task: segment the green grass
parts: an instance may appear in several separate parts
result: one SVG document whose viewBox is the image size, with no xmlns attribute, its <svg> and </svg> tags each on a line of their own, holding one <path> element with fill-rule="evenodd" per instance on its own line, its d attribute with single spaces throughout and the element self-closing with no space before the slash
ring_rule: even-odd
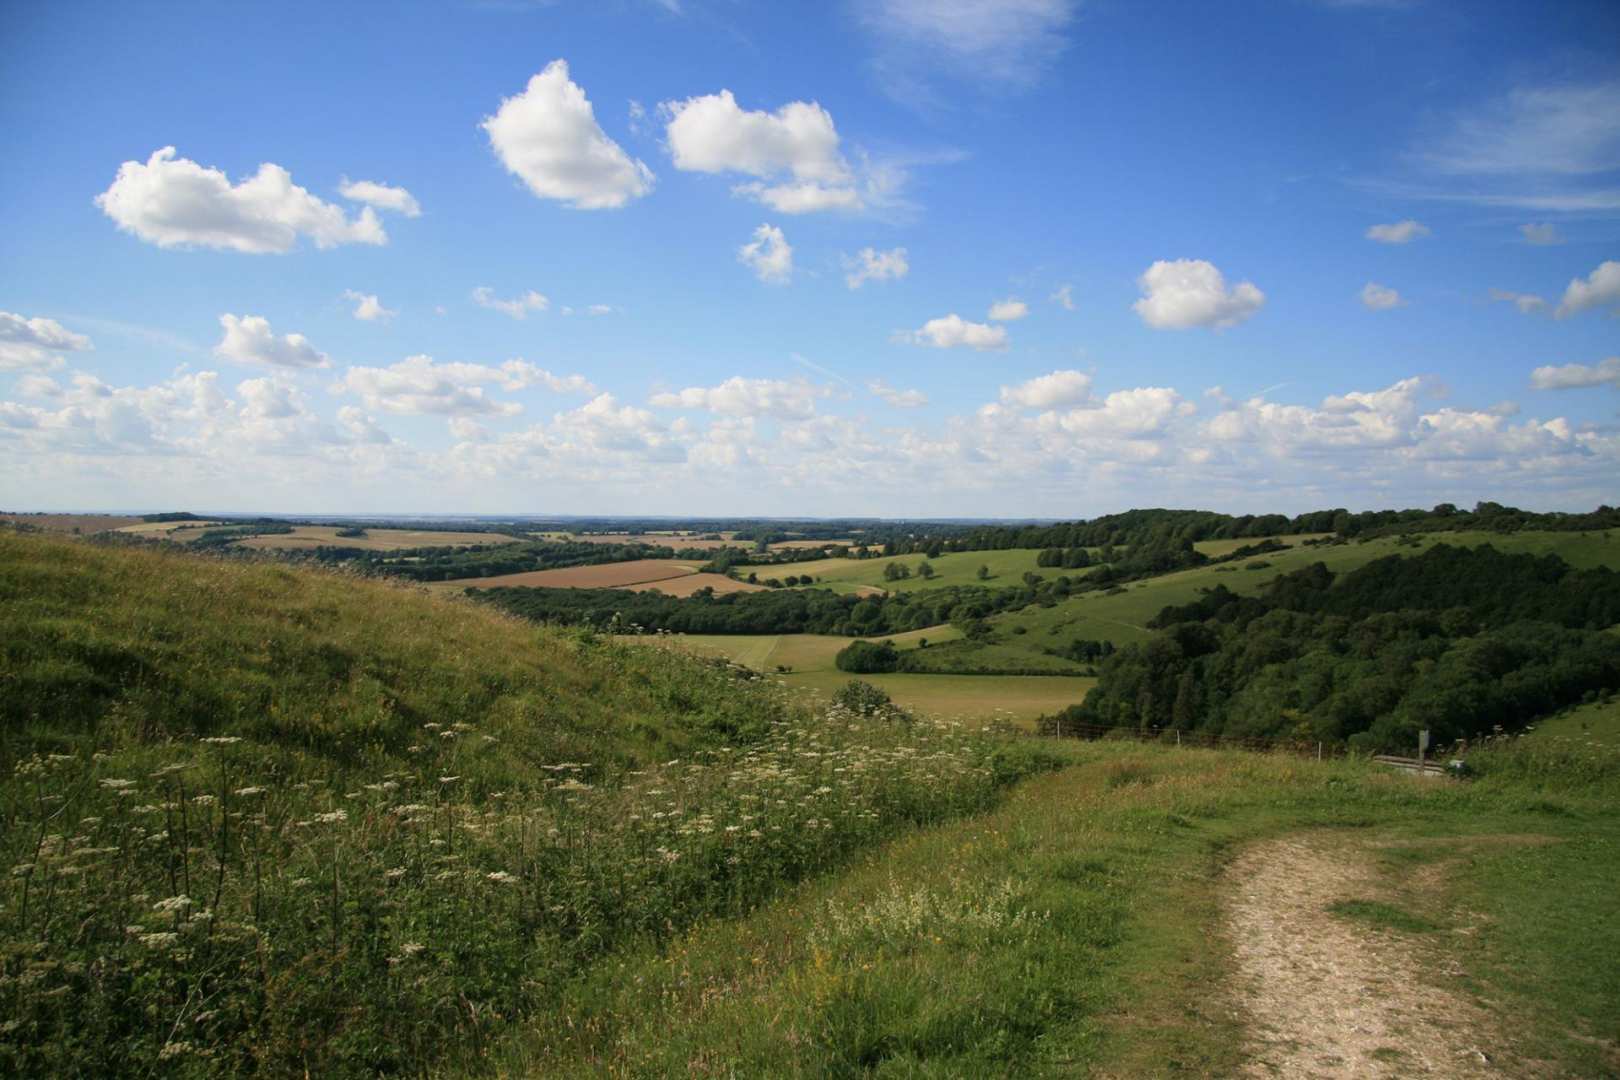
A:
<svg viewBox="0 0 1620 1080">
<path fill-rule="evenodd" d="M 930 560 L 922 554 L 856 559 L 826 559 L 777 567 L 750 567 L 760 578 L 810 575 L 817 579 L 811 587 L 823 588 L 842 593 L 854 592 L 863 587 L 902 592 L 953 585 L 979 585 L 1001 587 L 1021 584 L 1023 573 L 1032 571 L 1051 578 L 1063 573 L 1075 574 L 1084 572 L 1038 567 L 1035 562 L 1040 552 L 1030 549 L 947 553 Z M 884 578 L 885 565 L 891 562 L 904 566 L 911 571 L 912 577 L 890 582 Z M 931 564 L 937 574 L 931 580 L 919 577 L 916 570 L 925 562 Z M 980 566 L 988 567 L 991 577 L 986 580 L 979 579 L 977 573 Z"/>
<path fill-rule="evenodd" d="M 897 832 L 989 808 L 1007 784 L 1041 765 L 1041 754 L 958 725 L 901 722 L 800 705 L 775 682 L 678 654 L 545 630 L 464 602 L 351 576 L 185 554 L 0 535 L 0 967 L 0 1072 L 9 1075 L 363 1075 L 478 1070 L 492 1039 L 551 1010 L 563 988 L 619 949 L 662 941 L 703 919 L 742 914 L 789 885 Z"/>
<path fill-rule="evenodd" d="M 623 663 L 579 648 L 580 637 L 541 629 L 456 598 L 430 596 L 413 587 L 279 565 L 0 533 L 0 767 L 8 768 L 26 753 L 149 744 L 171 736 L 231 734 L 339 764 L 386 768 L 408 763 L 422 723 L 476 723 L 485 735 L 514 742 L 539 761 L 590 760 L 627 766 L 680 750 L 697 733 L 762 723 L 756 702 L 720 692 L 734 680 L 717 674 L 701 696 L 690 691 L 691 667 L 647 656 L 634 680 L 625 680 Z M 537 775 L 518 760 L 464 763 L 491 790 Z"/>
<path fill-rule="evenodd" d="M 787 686 L 800 688 L 820 700 L 830 699 L 830 695 L 854 677 L 875 684 L 888 693 L 897 705 L 922 715 L 965 720 L 1001 720 L 1029 728 L 1035 719 L 1081 702 L 1096 680 L 1092 678 L 1069 676 L 1016 676 L 925 674 L 904 673 L 854 676 L 838 671 L 815 672 L 798 672 L 780 677 Z"/>
<path fill-rule="evenodd" d="M 1026 726 L 1039 716 L 1080 702 L 1096 680 L 1072 675 L 1077 666 L 1059 660 L 1051 665 L 1070 674 L 1049 676 L 976 675 L 921 673 L 860 676 L 882 687 L 903 708 L 926 715 L 1008 720 Z M 824 700 L 854 676 L 837 670 L 833 658 L 853 639 L 827 635 L 702 635 L 680 634 L 622 638 L 629 643 L 658 645 L 728 659 L 762 672 L 775 674 L 779 665 L 792 669 L 781 680 Z M 902 650 L 915 650 L 927 639 L 930 654 L 936 646 L 959 640 L 961 632 L 947 625 L 871 639 L 894 642 Z M 1054 658 L 1029 656 L 1009 650 L 1004 661 L 1032 666 Z M 974 660 L 996 663 L 998 656 L 993 651 Z"/>
<path fill-rule="evenodd" d="M 1382 901 L 1358 899 L 1344 899 L 1329 904 L 1326 909 L 1331 914 L 1352 920 L 1382 930 L 1390 930 L 1406 933 L 1431 933 L 1442 928 L 1434 922 L 1412 914 L 1399 907 Z"/>
<path fill-rule="evenodd" d="M 1412 947 L 1439 947 L 1434 978 L 1487 1004 L 1501 1020 L 1506 1073 L 1528 1060 L 1550 1075 L 1610 1075 L 1620 1066 L 1620 755 L 1542 733 L 1475 752 L 1476 780 L 1420 782 L 1361 762 L 992 737 L 961 724 L 868 720 L 796 701 L 844 682 L 831 670 L 760 679 L 667 652 L 544 630 L 417 589 L 283 567 L 0 534 L 0 822 L 0 1072 L 17 1075 L 1066 1075 L 1235 1075 L 1246 1063 L 1221 920 L 1222 871 L 1246 843 L 1308 829 L 1380 853 L 1375 903 L 1435 923 Z M 937 713 L 994 711 L 1040 683 L 1066 691 L 1084 680 L 897 675 L 871 681 L 942 697 Z"/>
<path fill-rule="evenodd" d="M 1572 740 L 1579 743 L 1594 743 L 1620 752 L 1620 696 L 1612 696 L 1607 702 L 1597 701 L 1575 707 L 1541 720 L 1535 727 L 1535 737 L 1543 739 Z"/>
<path fill-rule="evenodd" d="M 1420 783 L 1355 762 L 1319 763 L 1229 753 L 1092 744 L 1068 748 L 1073 767 L 1028 781 L 997 811 L 892 841 L 837 877 L 810 882 L 747 918 L 703 925 L 665 949 L 642 951 L 574 986 L 561 1008 L 571 1022 L 538 1026 L 497 1053 L 504 1067 L 521 1074 L 873 1076 L 1225 1076 L 1245 1071 L 1245 1031 L 1233 1006 L 1221 907 L 1222 869 L 1245 843 L 1301 830 L 1374 846 L 1403 844 L 1426 850 L 1437 872 L 1424 899 L 1437 910 L 1483 920 L 1489 931 L 1455 945 L 1430 932 L 1435 979 L 1491 1002 L 1502 1030 L 1490 1045 L 1500 1068 L 1529 1063 L 1550 1075 L 1609 1075 L 1620 1035 L 1620 927 L 1611 902 L 1620 886 L 1620 813 L 1614 769 L 1595 787 L 1567 784 L 1557 800 L 1567 813 L 1550 816 L 1516 778 L 1491 775 L 1470 784 Z M 1548 838 L 1536 845 L 1500 841 L 1522 833 Z"/>
</svg>

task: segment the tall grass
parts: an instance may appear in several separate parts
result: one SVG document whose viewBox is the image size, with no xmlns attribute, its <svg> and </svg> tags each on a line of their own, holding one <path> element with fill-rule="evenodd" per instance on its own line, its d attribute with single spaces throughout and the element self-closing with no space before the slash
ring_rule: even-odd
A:
<svg viewBox="0 0 1620 1080">
<path fill-rule="evenodd" d="M 536 628 L 455 600 L 337 574 L 0 535 L 0 1074 L 345 1075 L 480 1069 L 490 1046 L 511 1023 L 542 1013 L 570 981 L 615 950 L 640 942 L 654 947 L 707 916 L 742 914 L 791 883 L 901 829 L 980 810 L 1042 757 L 956 726 L 808 708 L 781 686 L 722 664 Z"/>
<path fill-rule="evenodd" d="M 928 824 L 987 807 L 1001 786 L 1036 763 L 952 726 L 865 718 L 838 710 L 782 719 L 754 746 L 721 746 L 633 771 L 617 789 L 590 782 L 591 762 L 558 762 L 536 788 L 471 797 L 455 768 L 465 742 L 501 754 L 473 725 L 423 725 L 412 769 L 289 781 L 275 756 L 232 736 L 175 741 L 142 753 L 32 756 L 17 764 L 5 789 L 4 885 L 0 887 L 0 1071 L 16 1073 L 302 1073 L 327 1075 L 414 1071 L 446 1058 L 473 1064 L 503 1025 L 534 1012 L 592 961 L 630 941 L 656 942 L 706 916 L 740 914 L 788 884 L 908 824 Z"/>
</svg>

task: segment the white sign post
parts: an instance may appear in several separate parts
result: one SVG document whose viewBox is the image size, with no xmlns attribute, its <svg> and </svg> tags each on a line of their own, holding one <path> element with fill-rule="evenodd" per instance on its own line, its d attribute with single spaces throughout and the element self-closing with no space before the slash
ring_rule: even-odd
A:
<svg viewBox="0 0 1620 1080">
<path fill-rule="evenodd" d="M 1424 765 L 1425 755 L 1430 743 L 1430 733 L 1429 729 L 1423 729 L 1419 733 L 1418 771 L 1420 775 L 1424 772 Z"/>
</svg>

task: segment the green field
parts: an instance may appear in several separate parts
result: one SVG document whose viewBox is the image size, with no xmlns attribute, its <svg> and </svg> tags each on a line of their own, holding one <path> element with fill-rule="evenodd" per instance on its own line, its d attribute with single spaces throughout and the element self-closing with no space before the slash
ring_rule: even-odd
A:
<svg viewBox="0 0 1620 1080">
<path fill-rule="evenodd" d="M 1075 638 L 1113 641 L 1117 646 L 1146 639 L 1152 633 L 1145 625 L 1166 606 L 1187 604 L 1218 584 L 1240 594 L 1255 594 L 1277 577 L 1320 561 L 1339 574 L 1391 554 L 1415 554 L 1436 543 L 1473 547 L 1486 542 L 1503 551 L 1536 554 L 1556 553 L 1577 568 L 1603 565 L 1620 569 L 1620 535 L 1610 536 L 1600 533 L 1522 533 L 1506 535 L 1478 532 L 1424 535 L 1414 543 L 1392 538 L 1330 546 L 1302 547 L 1249 560 L 1181 571 L 1128 584 L 1120 594 L 1088 593 L 1048 608 L 1034 607 L 993 617 L 990 624 L 1009 643 L 1020 643 L 1037 654 L 1042 644 L 1057 644 Z M 1266 562 L 1265 570 L 1247 569 L 1252 562 Z M 1015 627 L 1024 627 L 1023 637 L 1012 637 Z"/>
<path fill-rule="evenodd" d="M 1051 577 L 1061 573 L 1079 574 L 1085 571 L 1066 571 L 1038 567 L 1035 562 L 1040 552 L 1030 549 L 945 553 L 931 560 L 922 554 L 862 559 L 824 559 L 801 563 L 747 568 L 761 579 L 809 575 L 817 580 L 810 586 L 842 593 L 854 592 L 863 587 L 898 592 L 953 585 L 979 585 L 1001 587 L 1020 584 L 1023 573 L 1032 571 Z M 912 577 L 896 581 L 885 581 L 884 570 L 888 563 L 900 564 L 911 571 Z M 917 576 L 917 568 L 927 561 L 937 573 L 931 580 Z M 981 566 L 988 567 L 990 578 L 981 581 L 976 574 Z"/>
<path fill-rule="evenodd" d="M 1620 696 L 1615 696 L 1606 702 L 1600 701 L 1582 705 L 1542 720 L 1535 727 L 1534 737 L 1568 740 L 1584 745 L 1598 746 L 1620 752 Z"/>
<path fill-rule="evenodd" d="M 930 716 L 1009 720 L 1026 726 L 1038 717 L 1080 702 L 1096 680 L 1072 675 L 1026 676 L 899 673 L 859 677 L 884 689 L 901 707 Z M 854 677 L 835 668 L 835 655 L 854 639 L 827 635 L 694 635 L 677 634 L 621 638 L 629 643 L 654 644 L 712 656 L 721 656 L 748 667 L 777 675 L 786 685 L 801 688 L 822 701 Z M 917 649 L 924 638 L 933 646 L 958 640 L 961 635 L 954 627 L 941 626 L 869 640 L 892 641 L 904 651 Z M 779 674 L 778 667 L 791 669 Z"/>
<path fill-rule="evenodd" d="M 920 714 L 938 718 L 983 721 L 1007 721 L 1028 729 L 1035 719 L 1081 702 L 1096 680 L 1092 678 L 1069 676 L 1017 676 L 896 673 L 862 675 L 857 677 L 880 687 L 900 706 Z M 825 700 L 856 676 L 834 670 L 795 673 L 781 677 L 788 686 L 802 688 Z"/>
</svg>

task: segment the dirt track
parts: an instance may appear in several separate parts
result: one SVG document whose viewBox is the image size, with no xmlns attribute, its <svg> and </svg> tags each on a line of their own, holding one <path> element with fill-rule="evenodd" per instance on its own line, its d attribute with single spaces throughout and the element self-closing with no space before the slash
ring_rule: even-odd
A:
<svg viewBox="0 0 1620 1080">
<path fill-rule="evenodd" d="M 1378 899 L 1385 893 L 1364 840 L 1340 835 L 1326 834 L 1267 841 L 1248 849 L 1228 870 L 1227 927 L 1237 963 L 1237 1002 L 1251 1033 L 1249 1077 L 1497 1077 L 1523 1074 L 1524 1061 L 1509 1067 L 1501 1025 L 1482 1008 L 1438 986 L 1433 965 L 1444 962 L 1443 947 L 1359 924 L 1325 910 L 1335 901 Z"/>
</svg>

